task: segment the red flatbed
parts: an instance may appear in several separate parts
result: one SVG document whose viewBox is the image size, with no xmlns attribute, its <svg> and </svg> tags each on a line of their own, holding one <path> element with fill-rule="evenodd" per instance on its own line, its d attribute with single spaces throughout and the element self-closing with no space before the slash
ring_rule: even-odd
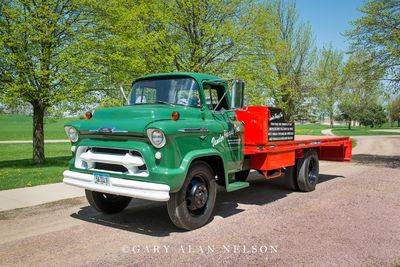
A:
<svg viewBox="0 0 400 267">
<path fill-rule="evenodd" d="M 296 165 L 296 160 L 303 157 L 306 151 L 313 149 L 317 152 L 319 160 L 340 161 L 350 161 L 352 153 L 352 143 L 349 137 L 299 137 L 293 140 L 275 141 L 270 141 L 271 139 L 288 138 L 294 138 L 294 124 L 283 122 L 277 122 L 275 128 L 271 129 L 271 120 L 276 114 L 271 115 L 270 108 L 263 106 L 257 107 L 250 107 L 246 110 L 237 112 L 238 117 L 244 124 L 244 152 L 245 156 L 249 161 L 249 168 L 258 170 L 264 173 L 267 178 L 274 178 L 267 175 L 268 171 L 273 171 L 279 174 L 282 173 L 282 169 Z"/>
</svg>

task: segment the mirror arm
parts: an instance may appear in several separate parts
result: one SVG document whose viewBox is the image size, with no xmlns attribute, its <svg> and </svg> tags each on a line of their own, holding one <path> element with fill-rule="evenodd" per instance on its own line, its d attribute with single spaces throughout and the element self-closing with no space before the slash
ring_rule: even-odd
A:
<svg viewBox="0 0 400 267">
<path fill-rule="evenodd" d="M 122 86 L 120 84 L 120 91 L 121 91 L 124 98 L 127 103 L 128 103 L 128 100 L 126 95 Z"/>
<path fill-rule="evenodd" d="M 218 102 L 213 111 L 216 111 L 216 109 L 222 101 L 226 95 L 227 93 L 227 91 L 225 91 L 225 92 L 221 98 Z"/>
</svg>

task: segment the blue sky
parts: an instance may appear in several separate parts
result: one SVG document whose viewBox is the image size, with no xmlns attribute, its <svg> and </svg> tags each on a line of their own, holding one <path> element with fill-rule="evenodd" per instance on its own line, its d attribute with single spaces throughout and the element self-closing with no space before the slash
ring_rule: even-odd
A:
<svg viewBox="0 0 400 267">
<path fill-rule="evenodd" d="M 340 35 L 347 30 L 351 29 L 349 22 L 363 15 L 356 9 L 363 6 L 364 0 L 297 0 L 296 3 L 299 14 L 301 20 L 310 22 L 313 32 L 316 46 L 321 49 L 324 44 L 332 43 L 332 47 L 345 52 L 348 45 L 346 41 L 346 37 Z"/>
</svg>

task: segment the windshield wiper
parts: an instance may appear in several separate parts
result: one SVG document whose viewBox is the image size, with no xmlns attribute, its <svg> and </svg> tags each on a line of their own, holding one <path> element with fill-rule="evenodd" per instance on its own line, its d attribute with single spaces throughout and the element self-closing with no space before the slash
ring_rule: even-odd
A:
<svg viewBox="0 0 400 267">
<path fill-rule="evenodd" d="M 155 103 L 166 104 L 172 106 L 176 106 L 173 104 L 165 101 L 157 100 L 156 100 Z"/>
</svg>

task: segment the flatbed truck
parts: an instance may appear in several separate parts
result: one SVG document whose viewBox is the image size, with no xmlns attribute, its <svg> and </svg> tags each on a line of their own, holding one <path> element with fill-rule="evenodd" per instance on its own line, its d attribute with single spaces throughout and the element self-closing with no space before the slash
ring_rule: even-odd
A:
<svg viewBox="0 0 400 267">
<path fill-rule="evenodd" d="M 285 185 L 290 189 L 306 192 L 313 191 L 318 183 L 319 167 L 319 160 L 340 161 L 351 161 L 352 145 L 350 137 L 318 137 L 310 139 L 295 139 L 294 122 L 286 122 L 284 112 L 277 108 L 262 106 L 248 106 L 244 97 L 244 81 L 237 79 L 225 79 L 207 74 L 174 72 L 143 76 L 133 82 L 126 106 L 100 109 L 86 113 L 86 120 L 73 121 L 65 125 L 65 131 L 72 144 L 72 158 L 69 164 L 69 169 L 63 173 L 64 183 L 85 189 L 87 200 L 92 207 L 104 213 L 113 213 L 120 212 L 129 205 L 132 198 L 166 202 L 169 216 L 174 225 L 181 229 L 192 230 L 201 227 L 210 221 L 216 201 L 217 185 L 222 186 L 229 192 L 245 188 L 251 185 L 246 180 L 251 170 L 256 170 L 267 179 L 285 179 Z"/>
</svg>

